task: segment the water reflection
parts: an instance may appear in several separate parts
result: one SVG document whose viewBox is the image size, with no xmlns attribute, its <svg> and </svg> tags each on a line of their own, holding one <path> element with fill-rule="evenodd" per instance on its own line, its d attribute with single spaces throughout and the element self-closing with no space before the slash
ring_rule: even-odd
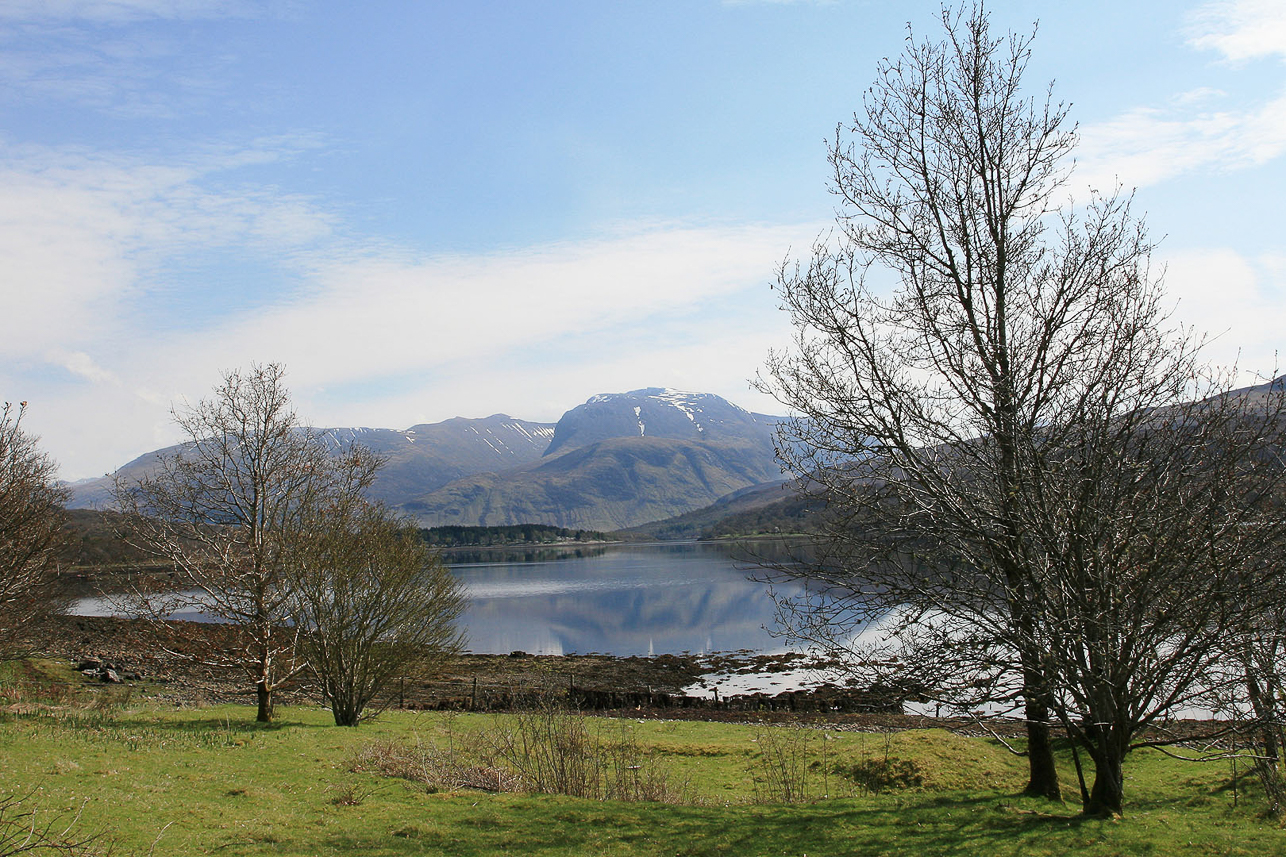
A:
<svg viewBox="0 0 1286 857">
<path fill-rule="evenodd" d="M 764 627 L 772 624 L 773 609 L 765 585 L 748 579 L 749 570 L 733 560 L 722 546 L 702 544 L 667 544 L 612 547 L 595 556 L 573 557 L 551 562 L 521 563 L 484 563 L 453 565 L 453 570 L 469 590 L 471 601 L 465 620 L 472 652 L 501 653 L 518 650 L 536 653 L 600 652 L 629 655 L 740 650 L 771 651 L 782 647 Z"/>
<path fill-rule="evenodd" d="M 517 650 L 538 654 L 601 652 L 623 656 L 674 653 L 748 650 L 769 652 L 784 648 L 765 628 L 773 624 L 773 607 L 766 584 L 749 579 L 756 570 L 745 560 L 746 553 L 730 546 L 696 543 L 609 546 L 522 561 L 470 561 L 459 554 L 444 557 L 467 590 L 470 602 L 463 620 L 470 652 L 507 653 Z M 81 615 L 118 615 L 122 607 L 111 599 L 81 598 L 71 610 Z M 208 621 L 201 613 L 187 610 L 173 618 Z"/>
</svg>

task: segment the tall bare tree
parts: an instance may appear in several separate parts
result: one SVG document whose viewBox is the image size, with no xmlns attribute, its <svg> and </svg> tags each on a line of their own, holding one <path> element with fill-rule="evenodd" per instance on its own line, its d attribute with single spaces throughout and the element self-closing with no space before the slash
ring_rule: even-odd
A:
<svg viewBox="0 0 1286 857">
<path fill-rule="evenodd" d="M 241 637 L 237 647 L 215 654 L 219 663 L 245 668 L 255 688 L 260 722 L 273 719 L 273 692 L 304 668 L 296 653 L 297 626 L 292 626 L 293 603 L 286 574 L 291 549 L 317 509 L 348 501 L 369 485 L 381 461 L 368 451 L 356 446 L 341 458 L 331 457 L 322 441 L 300 425 L 291 405 L 282 367 L 275 364 L 226 373 L 213 398 L 174 413 L 187 439 L 173 454 L 163 457 L 154 471 L 135 483 L 117 482 L 115 502 L 133 524 L 136 542 L 173 565 L 183 589 L 146 598 L 146 605 L 160 616 L 191 605 L 232 625 Z"/>
<path fill-rule="evenodd" d="M 384 507 L 362 501 L 344 507 L 322 507 L 294 550 L 289 567 L 290 586 L 296 603 L 294 615 L 301 633 L 300 648 L 339 726 L 353 726 L 380 711 L 390 702 L 389 683 L 411 670 L 421 670 L 460 650 L 464 639 L 455 625 L 466 604 L 460 585 L 411 524 L 399 519 Z"/>
<path fill-rule="evenodd" d="M 986 15 L 977 7 L 967 16 L 944 11 L 942 41 L 909 41 L 903 57 L 883 61 L 861 111 L 830 147 L 834 192 L 840 199 L 838 242 L 819 242 L 808 264 L 782 268 L 778 289 L 798 331 L 795 352 L 771 357 L 767 388 L 799 416 L 788 425 L 779 448 L 788 467 L 831 488 L 835 544 L 844 550 L 843 569 L 880 567 L 870 585 L 919 609 L 950 617 L 936 602 L 959 583 L 951 573 L 927 588 L 922 573 L 924 546 L 933 546 L 935 566 L 959 567 L 983 577 L 966 591 L 984 594 L 970 607 L 997 636 L 1028 640 L 1035 617 L 1023 608 L 1029 579 L 1015 505 L 1024 478 L 1023 439 L 1050 422 L 1063 401 L 1102 379 L 1113 358 L 1097 341 L 1114 326 L 1118 305 L 1151 314 L 1156 305 L 1143 269 L 1149 247 L 1121 201 L 1103 200 L 1087 224 L 1053 218 L 1075 139 L 1063 106 L 1027 96 L 1020 85 L 1030 54 L 1031 37 L 992 38 Z M 1038 651 L 1023 646 L 1018 693 L 1026 701 L 1031 792 L 1057 799 L 1060 793 L 1048 732 L 1049 691 Z M 897 275 L 901 287 L 888 299 L 868 285 L 868 272 L 881 267 Z M 862 517 L 865 532 L 893 512 L 879 539 L 854 543 L 849 517 Z M 852 602 L 865 617 L 883 613 L 877 599 Z M 869 455 L 860 475 L 864 490 L 854 492 L 854 456 Z M 833 593 L 852 588 L 854 581 L 831 581 Z M 1096 354 L 1081 355 L 1082 343 L 1094 339 Z"/>
<path fill-rule="evenodd" d="M 37 438 L 23 431 L 21 424 L 27 403 L 22 401 L 16 409 L 7 401 L 0 412 L 0 654 L 8 654 L 33 621 L 58 608 L 56 554 L 63 538 L 67 492 L 56 480 L 56 464 L 39 447 Z"/>
<path fill-rule="evenodd" d="M 1160 282 L 1149 270 L 1151 244 L 1127 197 L 1094 193 L 1081 210 L 1056 198 L 1066 183 L 1076 137 L 1062 105 L 1023 94 L 1032 36 L 993 37 L 981 6 L 943 13 L 944 38 L 909 42 L 902 57 L 883 62 L 863 108 L 830 146 L 839 235 L 819 242 L 808 262 L 783 267 L 777 285 L 798 332 L 793 350 L 771 357 L 764 386 L 797 415 L 780 434 L 779 452 L 790 469 L 827 494 L 829 505 L 820 559 L 791 571 L 809 584 L 806 596 L 781 602 L 788 632 L 877 665 L 895 664 L 895 678 L 913 689 L 966 705 L 1021 703 L 1027 726 L 1031 793 L 1059 798 L 1049 725 L 1060 719 L 1096 763 L 1095 785 L 1082 791 L 1087 812 L 1121 812 L 1121 763 L 1145 726 L 1200 690 L 1254 550 L 1250 532 L 1269 521 L 1264 501 L 1279 475 L 1281 396 L 1262 402 L 1230 393 L 1226 379 L 1209 380 L 1196 359 L 1200 341 L 1168 324 Z M 891 272 L 899 283 L 888 298 L 868 280 L 874 270 Z"/>
</svg>

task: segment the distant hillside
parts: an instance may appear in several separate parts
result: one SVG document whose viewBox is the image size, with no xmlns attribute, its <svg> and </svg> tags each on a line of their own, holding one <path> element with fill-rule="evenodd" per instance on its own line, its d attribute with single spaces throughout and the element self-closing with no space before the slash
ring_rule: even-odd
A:
<svg viewBox="0 0 1286 857">
<path fill-rule="evenodd" d="M 437 547 L 478 547 L 541 544 L 553 544 L 569 542 L 599 542 L 609 540 L 609 535 L 599 531 L 575 530 L 538 524 L 521 524 L 523 525 L 473 527 L 465 526 L 448 526 L 420 529 L 421 538 L 428 544 Z"/>
<path fill-rule="evenodd" d="M 89 566 L 118 565 L 142 562 L 155 562 L 155 557 L 133 547 L 118 536 L 120 525 L 120 516 L 115 513 L 83 509 L 73 509 L 69 511 L 65 532 L 65 540 L 58 554 L 59 564 L 65 568 Z"/>
<path fill-rule="evenodd" d="M 621 531 L 618 535 L 631 539 L 705 539 L 725 537 L 808 532 L 813 526 L 814 517 L 825 504 L 819 496 L 799 494 L 795 482 L 776 481 L 765 485 L 756 485 L 725 496 L 713 504 L 671 518 L 647 523 Z"/>
</svg>

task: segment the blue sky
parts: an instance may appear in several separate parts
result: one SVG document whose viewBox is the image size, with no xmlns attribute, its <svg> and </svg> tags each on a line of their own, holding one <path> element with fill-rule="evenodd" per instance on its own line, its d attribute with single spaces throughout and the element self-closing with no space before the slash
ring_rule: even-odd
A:
<svg viewBox="0 0 1286 857">
<path fill-rule="evenodd" d="M 594 394 L 656 385 L 715 392 L 754 410 L 775 410 L 746 383 L 790 332 L 769 288 L 775 263 L 804 249 L 833 218 L 824 141 L 855 110 L 880 58 L 900 52 L 909 22 L 918 33 L 936 33 L 936 2 L 306 2 L 294 0 L 0 0 L 0 396 L 29 402 L 27 421 L 70 479 L 98 475 L 175 438 L 169 405 L 207 394 L 223 369 L 274 360 L 286 364 L 300 414 L 316 425 L 397 426 L 499 412 L 548 421 Z M 1052 80 L 1083 133 L 1072 189 L 1121 181 L 1147 216 L 1179 319 L 1216 335 L 1210 357 L 1272 372 L 1286 314 L 1286 242 L 1280 210 L 1286 187 L 1286 10 L 1280 2 L 991 2 L 993 28 L 1025 31 L 1040 20 L 1028 82 L 1034 93 Z"/>
</svg>

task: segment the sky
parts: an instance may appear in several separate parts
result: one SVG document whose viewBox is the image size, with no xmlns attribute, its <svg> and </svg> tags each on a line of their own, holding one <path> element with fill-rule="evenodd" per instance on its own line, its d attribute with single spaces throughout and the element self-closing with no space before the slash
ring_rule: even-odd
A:
<svg viewBox="0 0 1286 857">
<path fill-rule="evenodd" d="M 770 288 L 777 264 L 802 254 L 833 221 L 837 203 L 828 190 L 827 141 L 856 110 L 881 58 L 900 54 L 907 32 L 938 34 L 938 3 L 873 0 L 640 0 L 636 2 L 422 0 L 0 0 L 0 399 L 29 403 L 24 421 L 70 480 L 98 476 L 179 437 L 170 409 L 207 396 L 226 369 L 282 362 L 300 416 L 313 425 L 395 427 L 497 413 L 550 422 L 594 394 L 657 386 L 716 393 L 752 411 L 782 410 L 749 386 L 771 349 L 789 345 L 790 327 Z M 1276 369 L 1286 309 L 1286 5 L 1276 0 L 995 1 L 988 4 L 994 30 L 1038 31 L 1025 83 L 1068 103 L 1081 136 L 1071 188 L 1123 186 L 1146 215 L 1176 320 L 1211 334 L 1210 359 L 1268 375 Z"/>
</svg>

